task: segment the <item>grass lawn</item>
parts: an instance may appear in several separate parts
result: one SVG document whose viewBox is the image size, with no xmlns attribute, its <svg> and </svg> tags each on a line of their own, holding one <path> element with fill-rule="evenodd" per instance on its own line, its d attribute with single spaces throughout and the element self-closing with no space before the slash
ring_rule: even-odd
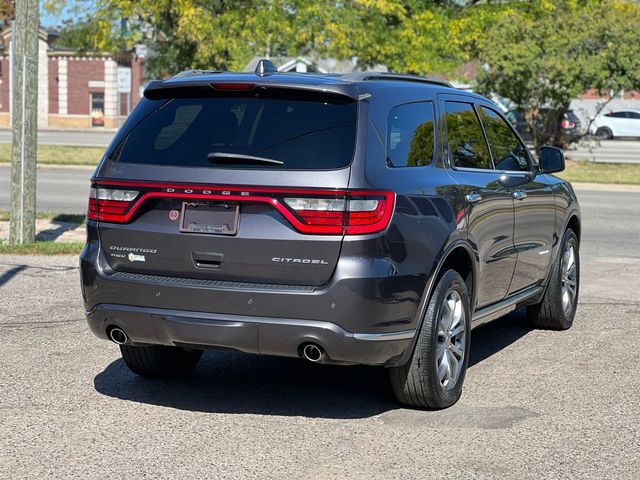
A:
<svg viewBox="0 0 640 480">
<path fill-rule="evenodd" d="M 36 212 L 36 218 L 68 223 L 74 223 L 79 225 L 83 223 L 86 219 L 85 215 L 77 214 L 64 214 L 45 212 Z M 0 210 L 0 221 L 10 221 L 10 212 L 5 210 Z"/>
<path fill-rule="evenodd" d="M 67 146 L 49 145 L 39 144 L 37 152 L 37 163 L 42 164 L 75 165 L 96 165 L 102 156 L 105 149 L 101 147 L 87 147 Z M 0 144 L 0 162 L 11 163 L 11 144 Z"/>
<path fill-rule="evenodd" d="M 38 242 L 20 245 L 10 245 L 0 241 L 0 254 L 33 255 L 61 255 L 68 254 L 79 255 L 84 247 L 84 243 L 78 242 L 68 243 L 45 241 Z"/>
<path fill-rule="evenodd" d="M 610 184 L 640 184 L 640 164 L 619 164 L 597 163 L 586 161 L 566 161 L 566 170 L 555 175 L 571 182 L 599 183 Z"/>
</svg>

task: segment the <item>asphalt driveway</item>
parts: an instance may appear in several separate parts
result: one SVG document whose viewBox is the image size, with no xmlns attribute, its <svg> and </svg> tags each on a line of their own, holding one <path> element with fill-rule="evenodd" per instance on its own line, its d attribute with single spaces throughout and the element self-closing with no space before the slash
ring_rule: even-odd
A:
<svg viewBox="0 0 640 480">
<path fill-rule="evenodd" d="M 0 257 L 0 478 L 262 478 L 304 479 L 559 478 L 640 478 L 640 255 L 636 249 L 640 238 L 640 219 L 611 208 L 617 202 L 633 205 L 633 199 L 607 192 L 600 202 L 596 194 L 582 203 L 585 213 L 581 296 L 575 326 L 567 332 L 532 331 L 520 311 L 472 332 L 471 365 L 460 402 L 444 412 L 427 412 L 401 408 L 392 400 L 384 370 L 374 368 L 317 366 L 304 361 L 208 352 L 190 380 L 152 381 L 136 377 L 125 368 L 116 346 L 93 338 L 83 320 L 76 257 Z"/>
</svg>

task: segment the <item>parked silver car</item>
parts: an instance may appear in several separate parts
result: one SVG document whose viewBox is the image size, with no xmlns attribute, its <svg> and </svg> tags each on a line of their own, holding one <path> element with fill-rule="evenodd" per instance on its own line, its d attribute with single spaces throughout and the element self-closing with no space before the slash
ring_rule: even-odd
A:
<svg viewBox="0 0 640 480">
<path fill-rule="evenodd" d="M 598 115 L 594 120 L 590 126 L 589 133 L 594 134 L 599 138 L 607 140 L 616 137 L 640 137 L 640 110 L 627 110 Z"/>
</svg>

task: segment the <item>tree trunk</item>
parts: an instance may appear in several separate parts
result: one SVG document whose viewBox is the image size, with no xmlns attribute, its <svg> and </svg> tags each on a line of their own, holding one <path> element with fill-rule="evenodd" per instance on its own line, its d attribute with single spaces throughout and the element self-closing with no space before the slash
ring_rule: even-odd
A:
<svg viewBox="0 0 640 480">
<path fill-rule="evenodd" d="M 15 16 L 14 29 L 12 33 L 13 51 L 12 84 L 12 148 L 10 244 L 26 243 L 35 241 L 36 183 L 37 120 L 39 17 L 39 0 L 16 0 L 15 5 Z"/>
</svg>

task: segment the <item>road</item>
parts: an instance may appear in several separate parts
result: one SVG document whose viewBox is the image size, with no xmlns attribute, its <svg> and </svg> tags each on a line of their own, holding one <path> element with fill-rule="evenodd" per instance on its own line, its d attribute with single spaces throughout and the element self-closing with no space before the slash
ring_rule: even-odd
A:
<svg viewBox="0 0 640 480">
<path fill-rule="evenodd" d="M 391 398 L 384 370 L 372 368 L 319 366 L 297 360 L 208 352 L 190 379 L 178 381 L 145 380 L 130 374 L 120 359 L 116 346 L 92 337 L 83 318 L 76 257 L 0 256 L 0 467 L 0 478 L 91 478 L 342 479 L 559 478 L 628 479 L 640 477 L 640 352 L 637 339 L 640 328 L 640 252 L 640 217 L 635 213 L 639 193 L 580 191 L 584 217 L 581 297 L 574 328 L 565 332 L 533 331 L 519 312 L 473 331 L 470 366 L 461 400 L 447 411 L 429 412 L 400 408 Z"/>
<path fill-rule="evenodd" d="M 95 129 L 90 131 L 82 130 L 40 130 L 38 133 L 38 142 L 42 144 L 79 146 L 106 147 L 109 143 L 115 134 L 115 131 Z M 11 143 L 12 139 L 12 134 L 10 129 L 0 129 L 0 143 Z"/>
<path fill-rule="evenodd" d="M 608 163 L 636 163 L 640 164 L 640 139 L 628 140 L 615 140 L 601 141 L 598 145 L 595 141 L 584 142 L 566 152 L 567 158 L 574 160 L 590 160 L 595 162 Z"/>
<path fill-rule="evenodd" d="M 93 172 L 93 168 L 82 168 L 40 167 L 37 174 L 37 211 L 63 213 L 86 213 L 90 184 L 89 180 Z M 10 165 L 0 165 L 0 210 L 8 210 L 10 203 Z"/>
</svg>

